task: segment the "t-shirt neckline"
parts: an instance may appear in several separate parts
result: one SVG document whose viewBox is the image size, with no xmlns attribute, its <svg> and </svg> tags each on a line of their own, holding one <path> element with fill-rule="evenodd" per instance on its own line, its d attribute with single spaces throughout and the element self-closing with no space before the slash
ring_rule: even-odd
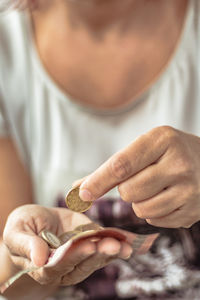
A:
<svg viewBox="0 0 200 300">
<path fill-rule="evenodd" d="M 99 115 L 113 115 L 120 114 L 128 112 L 136 106 L 146 98 L 164 79 L 170 72 L 173 67 L 175 61 L 177 60 L 184 45 L 185 44 L 191 18 L 192 6 L 192 0 L 188 0 L 188 2 L 185 15 L 181 32 L 176 45 L 166 64 L 155 78 L 151 80 L 150 84 L 147 85 L 144 90 L 137 99 L 131 100 L 125 105 L 116 108 L 110 109 L 98 109 L 81 103 L 76 99 L 73 98 L 64 91 L 54 80 L 50 75 L 40 59 L 35 43 L 33 34 L 31 18 L 29 14 L 27 13 L 24 14 L 25 18 L 25 28 L 27 28 L 27 32 L 26 32 L 30 50 L 33 61 L 40 75 L 49 89 L 57 98 L 61 100 L 69 103 L 78 109 L 94 114 Z"/>
</svg>

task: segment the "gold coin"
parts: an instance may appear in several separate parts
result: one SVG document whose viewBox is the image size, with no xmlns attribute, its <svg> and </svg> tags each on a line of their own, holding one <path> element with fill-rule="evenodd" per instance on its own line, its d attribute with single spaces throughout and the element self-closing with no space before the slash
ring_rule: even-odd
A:
<svg viewBox="0 0 200 300">
<path fill-rule="evenodd" d="M 76 240 L 78 239 L 90 237 L 92 235 L 96 235 L 94 234 L 98 233 L 98 230 L 88 230 L 83 232 L 79 232 L 70 238 L 72 239 L 70 240 Z"/>
<path fill-rule="evenodd" d="M 65 243 L 75 235 L 79 233 L 80 231 L 73 230 L 73 231 L 64 232 L 64 233 L 59 236 L 59 238 L 62 244 L 63 244 Z"/>
<path fill-rule="evenodd" d="M 96 223 L 92 222 L 86 224 L 85 224 L 84 224 L 77 226 L 74 230 L 65 232 L 63 233 L 59 236 L 59 240 L 60 240 L 62 244 L 66 243 L 67 241 L 76 235 L 86 231 L 96 230 L 100 230 L 105 229 Z"/>
<path fill-rule="evenodd" d="M 41 234 L 43 239 L 49 244 L 49 246 L 55 249 L 59 247 L 60 245 L 61 247 L 61 242 L 59 238 L 51 232 L 47 230 L 43 230 Z"/>
<path fill-rule="evenodd" d="M 79 196 L 79 187 L 74 187 L 76 188 L 71 189 L 68 193 L 66 197 L 66 204 L 69 209 L 76 212 L 84 212 L 86 211 L 92 206 L 93 202 L 86 202 L 82 200 L 81 199 Z"/>
<path fill-rule="evenodd" d="M 100 230 L 104 229 L 103 227 L 96 223 L 92 222 L 89 223 L 77 226 L 75 229 L 76 231 L 85 232 L 83 231 L 94 230 Z"/>
</svg>

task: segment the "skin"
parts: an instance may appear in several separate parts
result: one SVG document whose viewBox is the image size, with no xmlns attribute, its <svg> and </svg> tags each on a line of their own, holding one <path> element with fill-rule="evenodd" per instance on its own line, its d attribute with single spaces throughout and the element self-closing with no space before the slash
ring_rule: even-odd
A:
<svg viewBox="0 0 200 300">
<path fill-rule="evenodd" d="M 2 269 L 0 273 L 0 284 L 20 270 L 34 265 L 43 266 L 46 262 L 49 255 L 49 249 L 46 243 L 38 236 L 42 229 L 47 228 L 56 234 L 60 234 L 64 231 L 71 230 L 81 224 L 87 223 L 90 221 L 86 216 L 71 212 L 69 210 L 61 208 L 47 208 L 29 203 L 33 202 L 31 183 L 29 176 L 21 162 L 15 147 L 10 139 L 0 139 L 0 189 L 1 199 L 6 199 L 6 201 L 0 201 L 0 210 L 2 213 L 1 232 L 3 232 L 4 243 L 0 240 L 0 261 Z M 43 299 L 54 292 L 59 285 L 72 285 L 84 279 L 97 269 L 102 267 L 113 259 L 118 257 L 126 260 L 132 251 L 128 244 L 119 242 L 111 238 L 103 238 L 98 243 L 94 243 L 89 240 L 83 242 L 75 245 L 68 254 L 65 264 L 56 269 L 52 269 L 47 272 L 40 271 L 24 276 L 19 280 L 5 292 L 5 296 L 9 299 L 19 300 L 38 299 Z M 8 219 L 5 218 L 9 215 Z"/>
<path fill-rule="evenodd" d="M 183 227 L 188 228 L 196 222 L 200 220 L 200 152 L 200 138 L 183 132 L 167 126 L 163 126 L 154 129 L 141 136 L 127 147 L 114 155 L 94 172 L 87 177 L 82 183 L 80 187 L 80 196 L 83 200 L 92 201 L 101 196 L 112 188 L 118 186 L 119 193 L 124 201 L 131 202 L 134 211 L 138 217 L 146 220 L 149 224 L 160 227 L 173 228 Z"/>
<path fill-rule="evenodd" d="M 125 106 L 139 97 L 158 77 L 174 52 L 181 33 L 187 6 L 187 1 L 183 0 L 155 0 L 151 1 L 143 0 L 139 1 L 133 0 L 110 0 L 68 1 L 64 0 L 47 2 L 40 0 L 37 4 L 42 6 L 31 13 L 33 25 L 33 34 L 40 58 L 47 71 L 61 89 L 81 104 L 100 109 L 110 109 Z M 163 39 L 166 33 L 168 37 Z"/>
<path fill-rule="evenodd" d="M 47 208 L 36 205 L 26 205 L 18 208 L 11 213 L 8 219 L 4 232 L 4 241 L 10 251 L 12 260 L 16 266 L 21 269 L 25 269 L 34 265 L 39 266 L 43 266 L 47 261 L 50 254 L 49 248 L 47 244 L 40 236 L 41 230 L 46 229 L 59 236 L 64 232 L 72 230 L 79 225 L 91 222 L 85 215 L 75 213 L 63 208 Z M 72 247 L 68 253 L 64 263 L 58 265 L 45 271 L 42 269 L 31 273 L 30 276 L 41 284 L 52 284 L 56 286 L 61 285 L 73 285 L 83 280 L 96 270 L 103 267 L 114 258 L 118 258 L 127 259 L 130 255 L 132 251 L 131 247 L 125 242 L 120 242 L 112 238 L 104 238 L 97 242 L 93 242 L 89 239 L 84 240 L 77 243 Z"/>
<path fill-rule="evenodd" d="M 57 1 L 38 0 L 30 11 L 33 28 L 33 36 L 41 61 L 53 79 L 66 93 L 84 104 L 100 109 L 108 109 L 123 106 L 134 100 L 154 82 L 168 62 L 176 47 L 182 28 L 187 5 L 187 1 L 181 0 L 158 1 L 136 0 L 123 1 L 119 0 Z M 161 127 L 147 133 L 116 154 L 85 180 L 81 181 L 81 197 L 86 199 L 91 193 L 91 201 L 96 199 L 114 186 L 119 186 L 119 191 L 123 199 L 132 203 L 134 210 L 138 216 L 147 220 L 150 224 L 167 227 L 187 227 L 199 219 L 199 172 L 200 168 L 199 157 L 199 138 L 168 127 Z M 0 203 L 0 209 L 5 219 L 11 213 L 6 223 L 1 253 L 3 262 L 9 261 L 4 268 L 10 271 L 2 280 L 16 272 L 16 268 L 25 268 L 31 264 L 42 265 L 46 262 L 49 252 L 46 244 L 37 235 L 44 228 L 48 227 L 54 232 L 72 229 L 86 220 L 74 213 L 71 217 L 67 209 L 51 209 L 35 205 L 31 206 L 32 200 L 31 181 L 22 164 L 10 139 L 0 141 L 0 162 L 0 188 L 1 198 L 8 200 Z M 45 295 L 49 294 L 61 283 L 65 285 L 75 284 L 90 275 L 95 269 L 103 266 L 114 257 L 126 258 L 130 253 L 128 246 L 113 239 L 103 239 L 95 245 L 89 240 L 82 243 L 70 253 L 64 269 L 53 270 L 49 273 L 38 271 L 26 277 L 7 292 L 8 299 L 23 299 L 24 295 L 30 295 L 30 299 L 43 299 Z M 10 174 L 16 174 L 10 187 Z M 163 34 L 168 32 L 168 39 L 163 39 Z M 46 284 L 44 288 L 36 283 Z M 184 184 L 184 196 L 182 194 Z"/>
</svg>

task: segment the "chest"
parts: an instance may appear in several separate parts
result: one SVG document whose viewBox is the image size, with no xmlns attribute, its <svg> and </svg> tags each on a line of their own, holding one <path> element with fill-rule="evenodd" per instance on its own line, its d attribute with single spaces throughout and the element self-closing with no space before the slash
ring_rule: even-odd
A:
<svg viewBox="0 0 200 300">
<path fill-rule="evenodd" d="M 147 30 L 140 33 L 133 32 L 122 35 L 116 35 L 112 34 L 97 38 L 92 38 L 83 32 L 77 32 L 66 37 L 56 35 L 50 40 L 47 39 L 45 43 L 38 40 L 38 50 L 42 61 L 51 76 L 64 91 L 73 98 L 84 104 L 98 108 L 112 108 L 121 106 L 136 98 L 155 81 L 169 61 L 175 51 L 182 28 L 183 24 L 184 15 L 172 24 L 166 22 L 153 32 Z M 167 31 L 168 35 L 167 40 L 165 35 Z M 55 48 L 52 44 L 57 45 Z"/>
</svg>

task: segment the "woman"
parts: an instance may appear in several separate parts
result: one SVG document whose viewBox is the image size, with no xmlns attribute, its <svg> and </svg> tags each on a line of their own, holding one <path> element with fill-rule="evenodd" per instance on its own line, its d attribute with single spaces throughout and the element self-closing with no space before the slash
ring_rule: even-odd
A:
<svg viewBox="0 0 200 300">
<path fill-rule="evenodd" d="M 200 127 L 199 74 L 199 52 L 200 8 L 198 0 L 152 0 L 125 0 L 69 0 L 55 1 L 37 0 L 28 2 L 25 12 L 12 11 L 0 16 L 0 65 L 1 134 L 0 157 L 2 233 L 5 222 L 4 241 L 10 251 L 2 243 L 0 255 L 8 274 L 2 274 L 2 281 L 16 271 L 16 266 L 23 269 L 32 263 L 43 266 L 48 258 L 48 247 L 37 235 L 45 228 L 55 232 L 72 229 L 80 224 L 88 222 L 88 218 L 71 212 L 62 207 L 63 197 L 74 181 L 80 178 L 80 195 L 83 200 L 96 201 L 88 214 L 91 219 L 107 226 L 117 226 L 139 232 L 149 232 L 160 228 L 161 236 L 150 253 L 140 257 L 133 257 L 127 262 L 115 262 L 79 285 L 74 286 L 116 257 L 125 259 L 131 255 L 130 247 L 113 239 L 104 239 L 95 244 L 88 239 L 68 255 L 72 264 L 50 274 L 37 272 L 21 279 L 5 294 L 10 299 L 42 299 L 53 294 L 59 299 L 127 299 L 191 299 L 199 296 L 198 242 L 198 223 L 200 219 L 200 144 L 199 131 Z M 61 284 L 69 288 L 58 289 Z M 112 189 L 118 187 L 119 192 Z M 7 221 L 7 215 L 12 212 Z"/>
</svg>

